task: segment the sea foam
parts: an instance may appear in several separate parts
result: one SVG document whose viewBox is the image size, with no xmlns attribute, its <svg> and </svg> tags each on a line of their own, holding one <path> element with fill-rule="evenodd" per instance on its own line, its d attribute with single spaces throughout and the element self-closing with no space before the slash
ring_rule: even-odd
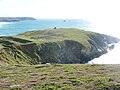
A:
<svg viewBox="0 0 120 90">
<path fill-rule="evenodd" d="M 0 29 L 3 25 L 8 24 L 10 23 L 6 22 L 0 22 Z"/>
<path fill-rule="evenodd" d="M 120 64 L 120 54 L 119 56 L 120 50 L 120 42 L 116 44 L 113 50 L 109 51 L 111 50 L 108 50 L 108 53 L 103 55 L 98 58 L 96 58 L 89 62 L 91 65 L 91 63 L 94 64 Z"/>
</svg>

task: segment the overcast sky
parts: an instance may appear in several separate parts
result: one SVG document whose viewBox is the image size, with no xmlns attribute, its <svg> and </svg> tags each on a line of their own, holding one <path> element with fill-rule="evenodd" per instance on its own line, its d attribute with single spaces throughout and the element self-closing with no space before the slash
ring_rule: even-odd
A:
<svg viewBox="0 0 120 90">
<path fill-rule="evenodd" d="M 91 22 L 93 26 L 92 31 L 98 32 L 110 35 L 115 36 L 120 38 L 120 0 L 0 0 L 0 18 L 1 16 L 12 17 L 27 16 L 39 18 L 59 18 L 57 19 L 64 18 L 70 18 L 70 19 L 74 18 L 79 19 L 83 19 L 87 20 Z M 120 65 L 120 57 L 119 53 L 120 47 L 118 47 L 109 55 L 99 59 L 103 60 L 105 63 L 119 63 Z M 105 62 L 105 60 L 109 60 L 107 61 Z M 118 59 L 113 59 L 116 58 Z M 115 60 L 117 61 L 112 61 Z"/>
<path fill-rule="evenodd" d="M 120 36 L 119 34 L 120 24 L 119 26 L 120 20 L 120 0 L 0 0 L 0 16 L 6 16 L 13 17 L 18 16 L 28 16 L 40 18 L 72 18 L 89 20 L 90 22 L 95 23 L 93 24 L 95 28 L 98 32 L 111 34 L 113 35 Z"/>
</svg>

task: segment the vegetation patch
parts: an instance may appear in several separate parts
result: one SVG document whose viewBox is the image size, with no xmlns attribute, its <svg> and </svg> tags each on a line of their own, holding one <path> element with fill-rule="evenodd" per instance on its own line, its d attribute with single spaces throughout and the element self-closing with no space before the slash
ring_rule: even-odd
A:
<svg viewBox="0 0 120 90">
<path fill-rule="evenodd" d="M 120 70 L 119 72 L 120 66 L 118 65 L 96 65 L 78 64 L 60 64 L 46 65 L 42 64 L 44 65 L 17 65 L 13 66 L 9 65 L 5 66 L 0 66 L 0 89 L 3 90 L 43 90 L 119 90 L 120 88 L 120 75 L 119 77 L 120 72 Z M 70 71 L 74 72 L 72 74 L 67 72 L 72 72 Z M 99 72 L 101 73 L 98 73 Z"/>
</svg>

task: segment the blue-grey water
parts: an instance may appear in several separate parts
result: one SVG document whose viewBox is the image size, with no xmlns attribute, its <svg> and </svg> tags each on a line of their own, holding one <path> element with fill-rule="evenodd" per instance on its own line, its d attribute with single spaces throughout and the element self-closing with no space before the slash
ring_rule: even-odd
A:
<svg viewBox="0 0 120 90">
<path fill-rule="evenodd" d="M 67 20 L 57 19 L 59 20 L 51 19 L 42 19 L 42 20 L 26 21 L 17 22 L 1 23 L 0 26 L 0 36 L 16 35 L 27 31 L 38 30 L 42 30 L 56 27 L 59 28 L 75 28 L 86 29 L 89 25 L 87 24 L 90 24 L 86 21 L 82 20 L 71 19 Z"/>
</svg>

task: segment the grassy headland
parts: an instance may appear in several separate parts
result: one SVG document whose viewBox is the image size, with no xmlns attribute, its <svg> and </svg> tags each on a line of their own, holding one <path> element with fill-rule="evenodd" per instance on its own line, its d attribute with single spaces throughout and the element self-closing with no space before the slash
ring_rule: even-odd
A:
<svg viewBox="0 0 120 90">
<path fill-rule="evenodd" d="M 107 53 L 107 49 L 109 48 L 108 44 L 116 43 L 119 42 L 119 39 L 106 35 L 88 31 L 80 30 L 81 29 L 67 28 L 56 28 L 58 29 L 54 29 L 42 30 L 26 32 L 15 36 L 6 36 L 0 37 L 0 64 L 9 64 L 13 65 L 18 64 L 30 64 L 49 63 L 60 63 L 64 64 L 77 63 L 86 63 L 91 60 L 100 56 L 106 53 Z"/>
</svg>

